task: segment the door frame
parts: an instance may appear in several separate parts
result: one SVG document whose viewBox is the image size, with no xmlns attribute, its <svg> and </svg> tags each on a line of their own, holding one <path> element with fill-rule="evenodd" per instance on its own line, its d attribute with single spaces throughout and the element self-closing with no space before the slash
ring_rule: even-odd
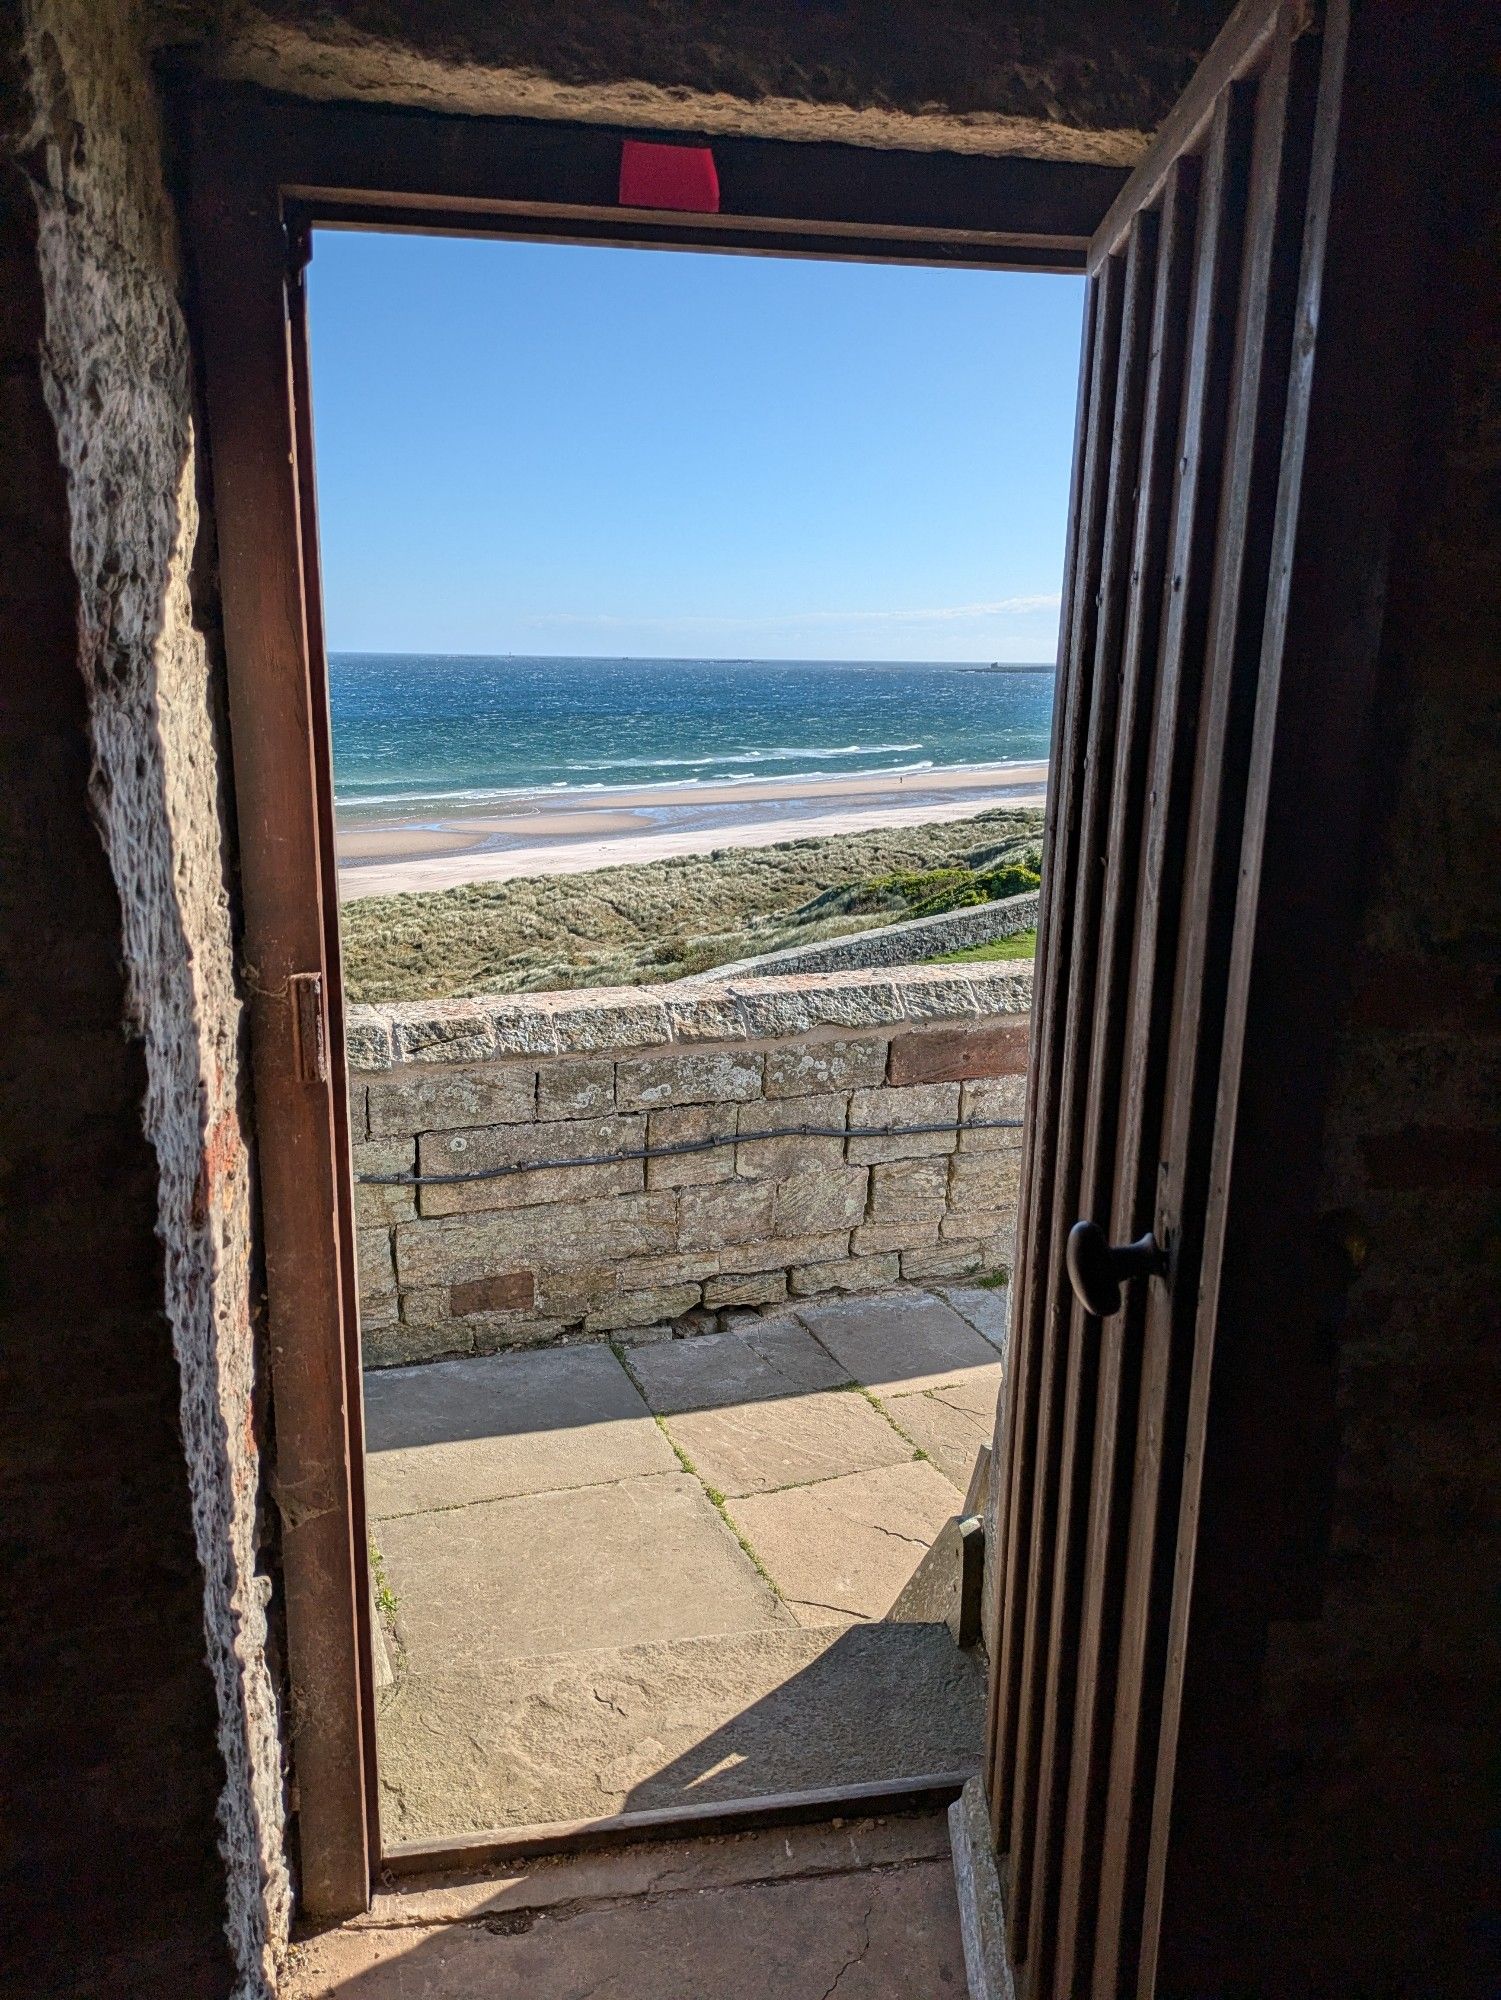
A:
<svg viewBox="0 0 1501 2000">
<path fill-rule="evenodd" d="M 470 1853 L 461 1842 L 428 1842 L 399 1857 L 383 1855 L 380 1839 L 353 1201 L 337 912 L 330 728 L 315 509 L 304 274 L 315 227 L 335 227 L 1009 270 L 1083 272 L 1090 238 L 1128 176 L 1094 165 L 464 116 L 276 98 L 247 85 L 185 91 L 175 108 L 187 135 L 193 332 L 202 363 L 219 562 L 243 914 L 242 948 L 255 1109 L 291 1699 L 290 1715 L 303 1908 L 327 1918 L 363 1911 L 382 1862 L 438 1868 Z M 723 192 L 713 216 L 622 208 L 617 199 L 621 142 L 628 138 L 711 146 Z M 825 1794 L 765 1803 L 764 1812 L 820 1817 L 840 1804 Z M 652 1815 L 651 1833 L 705 1831 L 703 1814 Z M 884 1786 L 864 1808 L 890 1807 L 896 1793 Z M 628 1815 L 617 1837 L 647 1830 Z M 927 1796 L 932 1780 L 897 1789 Z"/>
</svg>

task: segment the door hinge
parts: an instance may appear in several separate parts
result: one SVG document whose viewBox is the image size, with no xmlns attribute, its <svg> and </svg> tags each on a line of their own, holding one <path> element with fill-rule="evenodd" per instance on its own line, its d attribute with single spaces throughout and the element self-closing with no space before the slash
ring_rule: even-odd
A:
<svg viewBox="0 0 1501 2000">
<path fill-rule="evenodd" d="M 288 274 L 294 283 L 299 283 L 313 253 L 312 229 L 302 216 L 291 216 L 284 221 L 284 229 Z"/>
<path fill-rule="evenodd" d="M 289 982 L 296 1062 L 300 1079 L 308 1083 L 325 1083 L 329 1076 L 327 1036 L 322 974 L 317 972 L 292 973 Z"/>
</svg>

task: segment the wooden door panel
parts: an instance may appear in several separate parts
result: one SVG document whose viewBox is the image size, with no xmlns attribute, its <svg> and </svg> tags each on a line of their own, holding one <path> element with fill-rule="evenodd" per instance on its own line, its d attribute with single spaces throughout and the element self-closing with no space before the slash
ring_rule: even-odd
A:
<svg viewBox="0 0 1501 2000">
<path fill-rule="evenodd" d="M 1165 585 L 1148 792 L 1125 1034 L 1130 1054 L 1123 1081 L 1118 1165 L 1111 1207 L 1114 1240 L 1133 1240 L 1154 1223 L 1159 1177 L 1157 1138 L 1161 1124 L 1195 745 L 1223 454 L 1241 240 L 1249 175 L 1252 91 L 1239 85 L 1221 96 L 1203 155 Z M 1170 1589 L 1187 1386 L 1182 1350 L 1156 1289 L 1131 1294 L 1116 1339 L 1139 1350 L 1139 1378 L 1128 1521 L 1117 1629 L 1108 1777 L 1110 1838 L 1102 1840 L 1097 1864 L 1095 1991 L 1115 1992 L 1119 1958 L 1130 1959 L 1145 1877 L 1145 1845 L 1136 1802 L 1149 1791 L 1165 1655 L 1164 1594 Z M 1116 1456 L 1124 1464 L 1125 1418 Z"/>
<path fill-rule="evenodd" d="M 1062 1056 L 1061 1015 L 1069 981 L 1071 932 L 1065 928 L 1077 855 L 1075 801 L 1082 788 L 1084 739 L 1079 702 L 1064 698 L 1080 682 L 1093 658 L 1092 635 L 1107 474 L 1100 439 L 1113 398 L 1121 312 L 1121 272 L 1113 266 L 1089 288 L 1069 544 L 1045 836 L 1048 867 L 1044 882 L 1035 975 L 1038 993 L 1028 1086 L 1030 1137 L 1023 1154 L 1019 1216 L 1051 1212 L 1056 1154 L 1038 1138 L 1056 1125 Z M 996 1536 L 1006 1575 L 1018 1579 L 1030 1564 L 1038 1431 L 1038 1366 L 1029 1342 L 1007 1370 L 1001 1431 L 1010 1446 L 1001 1477 Z M 1000 1854 L 1010 1853 L 1024 1627 L 1019 1592 L 1003 1593 L 993 1667 L 989 1733 L 993 1825 Z M 1025 1324 L 1038 1317 L 1047 1278 L 1046 1248 L 1040 1256 L 1031 1230 L 1020 1236 L 1012 1286 Z"/>
<path fill-rule="evenodd" d="M 1210 1175 L 1253 724 L 1265 622 L 1317 78 L 1318 42 L 1284 37 L 1275 44 L 1257 99 L 1216 545 L 1168 1061 L 1156 1219 L 1159 1240 L 1173 1242 L 1181 1265 L 1170 1294 L 1150 1298 L 1147 1317 L 1165 1320 L 1160 1335 L 1189 1376 L 1175 1465 L 1179 1488 L 1166 1528 L 1173 1558 L 1171 1584 L 1148 1613 L 1169 1626 L 1161 1651 L 1163 1680 L 1143 1897 L 1141 1991 L 1151 1992 L 1174 1785 L 1179 1695 L 1192 1594 L 1197 1482 L 1203 1454 L 1214 1327 L 1200 1313 L 1200 1269 L 1206 1225 L 1217 1193 Z"/>
<path fill-rule="evenodd" d="M 1090 1058 L 1097 993 L 1105 970 L 1101 913 L 1122 678 L 1118 668 L 1126 623 L 1158 236 L 1158 217 L 1149 211 L 1136 218 L 1121 252 L 1123 302 L 1085 761 L 1086 781 L 1079 804 L 1079 857 L 1071 915 L 1073 934 L 1058 1125 L 1062 1163 L 1054 1184 L 1043 1327 L 1044 1406 L 1056 1428 L 1057 1492 L 1034 1530 L 1034 1547 L 1053 1551 L 1047 1611 L 1032 1624 L 1028 1670 L 1036 1692 L 1023 1711 L 1018 1792 L 1020 1859 L 1014 1886 L 1020 1936 L 1036 1937 L 1040 1977 L 1045 1974 L 1057 1917 L 1058 1860 L 1061 1836 L 1060 1775 L 1067 1762 L 1071 1695 L 1063 1668 L 1077 1650 L 1081 1535 L 1084 1517 L 1079 1477 L 1088 1469 L 1079 1442 L 1092 1426 L 1097 1382 L 1098 1342 L 1083 1336 L 1063 1265 L 1063 1244 L 1078 1213 L 1096 1119 L 1092 1116 Z"/>
<path fill-rule="evenodd" d="M 1319 123 L 1337 117 L 1338 90 L 1320 92 L 1329 43 L 1310 7 L 1264 1 L 1238 10 L 1155 150 L 1107 217 L 1093 247 L 1048 826 L 1037 1010 L 1015 1289 L 1013 1356 L 1000 1423 L 996 1642 L 987 1766 L 1010 1952 L 1026 1996 L 1151 1992 L 1173 1787 L 1177 1691 L 1191 1614 L 1196 1480 L 1213 1343 L 1200 1298 L 1199 1259 L 1218 1191 L 1211 1171 L 1257 694 L 1278 586 L 1271 559 L 1279 515 L 1297 500 L 1282 475 L 1299 296 L 1316 279 L 1307 208 Z M 1169 1255 L 1165 1276 L 1127 1287 L 1123 1309 L 1101 1318 L 1074 1296 L 1064 1262 L 1069 1230 L 1084 1216 L 1127 1243 L 1151 1229 Z"/>
<path fill-rule="evenodd" d="M 1142 868 L 1168 534 L 1179 443 L 1199 182 L 1198 161 L 1177 161 L 1165 187 L 1156 268 L 1131 564 L 1129 612 L 1122 644 L 1121 691 L 1103 868 L 1101 955 L 1090 1057 L 1090 1089 L 1080 1213 L 1112 1215 L 1115 1241 L 1139 1235 L 1112 1197 L 1112 1181 L 1133 1185 L 1140 1172 L 1140 1122 L 1125 1121 L 1128 1051 L 1134 1076 L 1146 1052 L 1134 1039 L 1141 1025 L 1130 1009 Z M 1074 1303 L 1075 1341 L 1098 1345 L 1096 1409 L 1087 1490 L 1088 1524 L 1084 1549 L 1076 1685 L 1059 1890 L 1057 1983 L 1069 1991 L 1092 1946 L 1092 1906 L 1082 1891 L 1099 1873 L 1109 1716 L 1104 1712 L 1117 1671 L 1125 1541 L 1132 1465 L 1129 1452 L 1118 1448 L 1138 1403 L 1139 1347 L 1118 1320 L 1089 1327 Z"/>
</svg>

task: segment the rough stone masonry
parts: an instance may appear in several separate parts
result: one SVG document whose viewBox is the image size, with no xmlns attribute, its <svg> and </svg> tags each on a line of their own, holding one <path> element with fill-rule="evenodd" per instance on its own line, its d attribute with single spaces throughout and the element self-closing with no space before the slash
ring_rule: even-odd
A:
<svg viewBox="0 0 1501 2000">
<path fill-rule="evenodd" d="M 700 985 L 351 1010 L 353 1140 L 364 1356 L 374 1366 L 611 1333 L 711 1311 L 993 1271 L 1010 1265 L 1014 1237 L 1031 995 L 1031 967 L 935 967 Z M 420 1184 L 365 1177 L 473 1174 L 499 1167 L 498 1177 Z"/>
<path fill-rule="evenodd" d="M 9 1546 L 27 1551 L 27 1580 L 9 1579 L 6 1599 L 21 1669 L 6 1684 L 18 1756 L 6 1777 L 8 1815 L 26 1839 L 7 1853 L 4 1931 L 14 1991 L 51 1992 L 61 1927 L 70 1934 L 70 1991 L 268 1992 L 290 1919 L 270 1510 L 262 1508 L 257 1261 L 226 791 L 211 523 L 197 437 L 183 272 L 140 6 L 95 0 L 32 0 L 0 10 L 0 631 L 6 674 L 0 924 L 7 950 L 6 1076 L 0 1087 L 6 1179 L 4 1512 Z M 71 1916 L 57 1924 L 59 1881 Z"/>
</svg>

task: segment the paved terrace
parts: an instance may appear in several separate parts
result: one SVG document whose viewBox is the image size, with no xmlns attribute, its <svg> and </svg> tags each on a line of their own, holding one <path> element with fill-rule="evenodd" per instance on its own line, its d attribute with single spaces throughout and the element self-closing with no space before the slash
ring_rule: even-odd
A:
<svg viewBox="0 0 1501 2000">
<path fill-rule="evenodd" d="M 990 1440 L 1001 1374 L 1006 1292 L 956 1285 L 738 1314 L 727 1330 L 676 1339 L 666 1327 L 604 1343 L 501 1353 L 367 1373 L 368 1488 L 386 1669 L 379 1728 L 384 1836 L 393 1841 L 976 1767 L 981 1743 L 982 1662 L 956 1647 L 946 1624 L 887 1616 L 943 1525 L 958 1512 L 979 1447 Z"/>
</svg>

